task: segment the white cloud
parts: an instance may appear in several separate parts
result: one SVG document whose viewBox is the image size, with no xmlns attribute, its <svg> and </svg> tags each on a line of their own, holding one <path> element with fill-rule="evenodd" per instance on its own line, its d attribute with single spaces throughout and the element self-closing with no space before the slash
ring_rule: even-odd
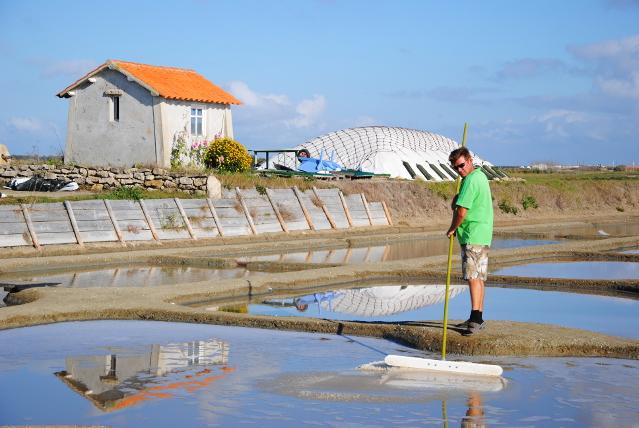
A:
<svg viewBox="0 0 639 428">
<path fill-rule="evenodd" d="M 635 100 L 639 98 L 639 35 L 635 35 L 622 39 L 612 40 L 580 46 L 575 46 L 568 48 L 577 58 L 589 64 L 593 69 L 595 87 L 603 94 L 611 97 Z"/>
<path fill-rule="evenodd" d="M 587 122 L 588 116 L 583 112 L 567 110 L 552 110 L 532 119 L 543 125 L 545 133 L 556 137 L 567 138 L 575 133 L 570 129 L 573 125 Z"/>
<path fill-rule="evenodd" d="M 314 95 L 312 99 L 307 99 L 302 101 L 297 105 L 296 110 L 297 116 L 292 119 L 286 121 L 287 124 L 293 127 L 299 128 L 308 127 L 315 124 L 326 108 L 326 101 L 324 95 Z"/>
<path fill-rule="evenodd" d="M 28 117 L 10 117 L 7 121 L 7 125 L 15 130 L 20 132 L 33 133 L 39 133 L 46 129 L 49 125 L 36 118 Z"/>
<path fill-rule="evenodd" d="M 62 77 L 70 77 L 79 78 L 95 68 L 100 64 L 95 61 L 83 59 L 57 61 L 53 61 L 46 59 L 33 59 L 29 61 L 39 67 L 41 76 L 47 78 Z"/>
<path fill-rule="evenodd" d="M 228 88 L 231 93 L 239 99 L 248 107 L 267 108 L 275 106 L 286 106 L 290 104 L 288 97 L 286 95 L 278 94 L 261 94 L 251 90 L 246 82 L 238 81 L 232 81 L 228 84 Z"/>
<path fill-rule="evenodd" d="M 325 132 L 323 125 L 320 120 L 326 108 L 326 100 L 324 96 L 318 95 L 294 103 L 287 94 L 260 92 L 254 90 L 246 83 L 242 81 L 232 81 L 224 86 L 244 104 L 233 109 L 234 131 L 238 140 L 252 149 L 281 148 L 293 147 Z"/>
</svg>

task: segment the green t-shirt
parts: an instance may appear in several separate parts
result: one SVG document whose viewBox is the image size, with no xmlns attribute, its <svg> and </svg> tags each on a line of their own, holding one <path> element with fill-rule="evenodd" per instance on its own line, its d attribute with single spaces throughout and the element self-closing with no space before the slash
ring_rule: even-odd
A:
<svg viewBox="0 0 639 428">
<path fill-rule="evenodd" d="M 491 245 L 492 240 L 493 222 L 493 210 L 491 192 L 487 177 L 481 170 L 477 168 L 463 179 L 458 197 L 455 205 L 469 209 L 461 225 L 457 228 L 457 233 L 460 244 Z"/>
</svg>

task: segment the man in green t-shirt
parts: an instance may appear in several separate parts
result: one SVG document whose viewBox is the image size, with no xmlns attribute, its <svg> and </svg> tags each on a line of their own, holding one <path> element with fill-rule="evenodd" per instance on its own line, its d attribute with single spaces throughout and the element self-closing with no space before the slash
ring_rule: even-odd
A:
<svg viewBox="0 0 639 428">
<path fill-rule="evenodd" d="M 467 334 L 473 334 L 484 328 L 483 313 L 485 287 L 484 283 L 487 279 L 488 253 L 492 240 L 493 220 L 493 210 L 491 193 L 487 177 L 480 169 L 475 169 L 470 152 L 464 146 L 451 152 L 449 159 L 453 167 L 459 174 L 463 178 L 459 194 L 454 198 L 452 207 L 454 211 L 451 225 L 447 232 L 449 238 L 456 234 L 461 245 L 462 267 L 463 274 L 469 285 L 471 301 L 471 313 L 469 319 L 458 326 L 467 328 Z"/>
</svg>

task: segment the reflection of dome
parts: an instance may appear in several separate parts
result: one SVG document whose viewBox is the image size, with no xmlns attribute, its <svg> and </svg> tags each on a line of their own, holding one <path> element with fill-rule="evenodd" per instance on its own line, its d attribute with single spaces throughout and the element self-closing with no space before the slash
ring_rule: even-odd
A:
<svg viewBox="0 0 639 428">
<path fill-rule="evenodd" d="M 405 312 L 443 302 L 445 297 L 445 285 L 414 285 L 410 286 L 383 286 L 343 290 L 329 301 L 321 301 L 321 309 L 342 313 L 352 314 L 362 316 L 382 316 Z M 450 285 L 449 298 L 453 298 L 468 288 L 466 285 Z"/>
<path fill-rule="evenodd" d="M 333 152 L 333 160 L 345 168 L 372 172 L 389 174 L 393 177 L 410 179 L 419 178 L 433 181 L 452 180 L 458 175 L 450 169 L 448 159 L 450 152 L 460 146 L 450 138 L 429 132 L 395 127 L 373 126 L 366 127 L 346 129 L 329 133 L 315 138 L 301 145 L 295 147 L 296 150 L 307 149 L 312 157 L 319 158 L 323 150 L 323 159 L 330 159 Z M 295 160 L 292 154 L 282 154 L 274 161 L 292 168 L 296 167 Z M 491 164 L 472 154 L 476 164 Z"/>
</svg>

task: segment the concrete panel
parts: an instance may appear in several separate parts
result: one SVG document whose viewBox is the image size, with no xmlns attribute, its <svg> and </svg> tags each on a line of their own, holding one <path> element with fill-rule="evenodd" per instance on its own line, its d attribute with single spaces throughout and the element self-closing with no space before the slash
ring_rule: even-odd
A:
<svg viewBox="0 0 639 428">
<path fill-rule="evenodd" d="M 111 231 L 115 233 L 112 222 L 109 220 L 90 220 L 86 221 L 82 220 L 82 221 L 78 220 L 76 223 L 78 227 L 78 230 L 82 232 L 87 231 Z"/>
<path fill-rule="evenodd" d="M 14 223 L 3 223 L 0 227 L 0 235 L 4 235 L 19 234 L 27 232 L 28 234 L 28 229 L 25 222 L 20 223 L 16 222 Z"/>
<path fill-rule="evenodd" d="M 274 204 L 277 206 L 287 226 L 290 231 L 301 230 L 308 230 L 310 229 L 299 203 L 292 189 L 272 189 L 271 193 Z"/>
<path fill-rule="evenodd" d="M 45 233 L 37 233 L 37 238 L 40 244 L 43 245 L 62 244 L 77 243 L 75 235 L 73 232 L 54 233 L 49 232 Z"/>
<path fill-rule="evenodd" d="M 387 219 L 381 202 L 370 202 L 368 203 L 373 225 L 388 225 L 388 221 Z"/>
<path fill-rule="evenodd" d="M 10 247 L 32 245 L 32 243 L 28 233 L 24 234 L 14 234 L 0 235 L 0 247 Z"/>
<path fill-rule="evenodd" d="M 24 216 L 21 207 L 18 205 L 8 205 L 4 206 L 0 206 L 0 223 L 5 223 L 24 222 Z"/>
<path fill-rule="evenodd" d="M 89 231 L 80 231 L 80 236 L 84 242 L 103 242 L 118 241 L 117 235 L 114 230 L 108 231 L 110 230 L 93 230 Z"/>
<path fill-rule="evenodd" d="M 321 206 L 321 200 L 316 198 L 313 192 L 310 190 L 302 193 L 303 198 L 306 208 L 309 212 L 311 214 L 312 220 L 316 230 L 324 230 L 332 228 Z"/>
<path fill-rule="evenodd" d="M 351 217 L 353 221 L 353 225 L 357 227 L 366 226 L 370 226 L 370 222 L 367 214 L 360 194 L 351 195 L 345 196 L 345 198 Z"/>
</svg>

